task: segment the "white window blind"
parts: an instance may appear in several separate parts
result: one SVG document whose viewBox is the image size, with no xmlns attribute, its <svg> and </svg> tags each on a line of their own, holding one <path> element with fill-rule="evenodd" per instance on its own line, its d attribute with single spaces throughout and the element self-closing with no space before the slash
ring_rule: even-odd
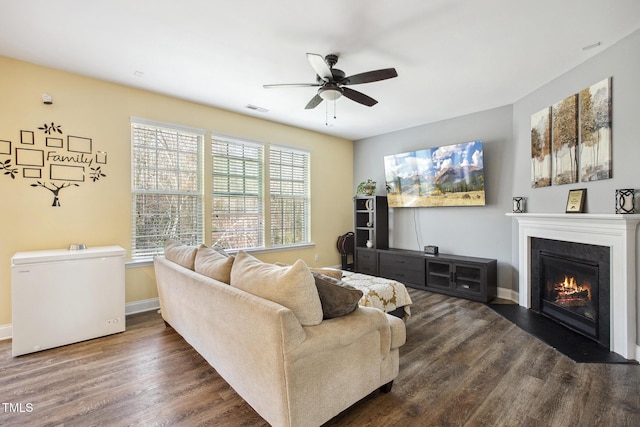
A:
<svg viewBox="0 0 640 427">
<path fill-rule="evenodd" d="M 277 146 L 271 146 L 269 163 L 270 195 L 270 232 L 271 246 L 279 246 L 306 243 L 310 242 L 310 198 L 309 181 L 310 153 Z"/>
<path fill-rule="evenodd" d="M 203 242 L 203 207 L 202 162 L 204 131 L 190 130 L 180 126 L 167 124 L 157 125 L 145 120 L 131 121 L 132 149 L 132 260 L 145 259 L 163 253 L 165 239 L 173 239 L 192 246 Z"/>
<path fill-rule="evenodd" d="M 240 249 L 264 247 L 263 194 L 263 173 L 264 149 L 261 144 L 213 136 L 212 141 L 212 195 L 211 230 L 212 244 L 220 246 L 226 249 Z"/>
</svg>

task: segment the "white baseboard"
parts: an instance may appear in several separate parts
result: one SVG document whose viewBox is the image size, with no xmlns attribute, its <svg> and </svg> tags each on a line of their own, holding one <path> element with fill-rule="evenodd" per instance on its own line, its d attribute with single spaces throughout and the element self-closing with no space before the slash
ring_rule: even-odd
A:
<svg viewBox="0 0 640 427">
<path fill-rule="evenodd" d="M 497 297 L 502 299 L 506 299 L 514 302 L 517 303 L 519 302 L 519 293 L 516 291 L 509 289 L 498 287 L 497 290 Z"/>
<path fill-rule="evenodd" d="M 13 325 L 10 324 L 6 325 L 0 325 L 0 341 L 10 339 L 12 338 L 12 326 Z"/>
<path fill-rule="evenodd" d="M 148 311 L 157 310 L 160 308 L 159 302 L 159 298 L 154 298 L 126 303 L 125 306 L 125 315 L 140 313 Z M 0 341 L 10 339 L 12 338 L 12 327 L 11 323 L 6 325 L 0 325 Z"/>
<path fill-rule="evenodd" d="M 140 313 L 154 310 L 158 310 L 160 308 L 159 301 L 159 297 L 149 299 L 136 301 L 125 304 L 125 315 Z"/>
</svg>

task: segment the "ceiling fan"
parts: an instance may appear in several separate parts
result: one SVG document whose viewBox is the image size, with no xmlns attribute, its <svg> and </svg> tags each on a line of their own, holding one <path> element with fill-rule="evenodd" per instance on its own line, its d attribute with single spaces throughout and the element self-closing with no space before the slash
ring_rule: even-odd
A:
<svg viewBox="0 0 640 427">
<path fill-rule="evenodd" d="M 323 58 L 320 54 L 307 53 L 307 58 L 316 73 L 316 83 L 272 84 L 264 85 L 263 88 L 297 87 L 319 87 L 316 95 L 306 105 L 305 109 L 313 109 L 324 100 L 330 101 L 334 101 L 343 96 L 361 104 L 370 107 L 376 104 L 376 100 L 358 91 L 352 89 L 346 86 L 373 82 L 398 77 L 395 68 L 390 68 L 371 71 L 353 75 L 347 77 L 343 71 L 334 67 L 338 60 L 338 55 L 334 54 L 330 54 Z"/>
</svg>

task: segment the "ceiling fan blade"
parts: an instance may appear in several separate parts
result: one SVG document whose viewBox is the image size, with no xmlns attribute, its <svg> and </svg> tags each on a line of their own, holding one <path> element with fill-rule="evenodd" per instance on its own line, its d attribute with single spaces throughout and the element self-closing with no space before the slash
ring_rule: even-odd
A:
<svg viewBox="0 0 640 427">
<path fill-rule="evenodd" d="M 343 95 L 348 98 L 354 101 L 369 107 L 376 105 L 378 101 L 360 92 L 346 87 L 342 87 Z"/>
<path fill-rule="evenodd" d="M 350 85 L 368 83 L 387 79 L 397 77 L 398 75 L 395 68 L 386 68 L 388 69 L 383 69 L 372 71 L 362 73 L 346 77 L 339 82 L 340 84 L 345 85 Z"/>
<path fill-rule="evenodd" d="M 305 107 L 305 109 L 313 109 L 323 101 L 323 98 L 316 94 L 308 103 Z"/>
<path fill-rule="evenodd" d="M 307 53 L 307 58 L 310 63 L 312 67 L 320 78 L 326 82 L 330 82 L 333 77 L 330 67 L 326 63 L 324 58 L 320 55 L 311 53 Z"/>
<path fill-rule="evenodd" d="M 272 88 L 291 87 L 317 87 L 321 86 L 320 84 L 316 83 L 294 83 L 290 84 L 269 84 L 263 85 L 263 88 L 267 88 L 268 89 Z"/>
<path fill-rule="evenodd" d="M 322 86 L 321 84 L 315 83 L 281 83 L 283 84 L 262 85 L 263 88 L 268 89 L 276 89 L 280 87 L 315 87 Z"/>
</svg>

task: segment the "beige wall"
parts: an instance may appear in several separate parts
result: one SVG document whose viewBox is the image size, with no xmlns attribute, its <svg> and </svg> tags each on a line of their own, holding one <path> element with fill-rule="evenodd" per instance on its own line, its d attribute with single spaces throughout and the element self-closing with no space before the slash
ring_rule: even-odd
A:
<svg viewBox="0 0 640 427">
<path fill-rule="evenodd" d="M 44 141 L 44 133 L 36 128 L 50 122 L 61 125 L 65 139 L 67 134 L 92 138 L 94 151 L 107 151 L 108 164 L 103 167 L 106 177 L 96 182 L 86 181 L 75 187 L 65 189 L 60 193 L 61 207 L 52 207 L 52 194 L 44 189 L 30 187 L 34 180 L 22 178 L 22 172 L 14 179 L 0 173 L 0 326 L 11 324 L 11 258 L 14 252 L 47 249 L 66 248 L 70 243 L 83 242 L 90 246 L 119 245 L 130 251 L 130 117 L 134 116 L 206 129 L 210 131 L 311 150 L 312 240 L 317 246 L 307 249 L 256 254 L 262 260 L 290 262 L 302 257 L 310 266 L 338 265 L 340 261 L 335 245 L 337 236 L 352 229 L 353 146 L 351 141 L 336 138 L 165 96 L 0 57 L 0 140 L 11 140 L 14 147 L 20 144 L 20 130 L 35 130 L 36 141 Z M 152 267 L 126 269 L 126 302 L 132 302 L 157 297 Z M 44 92 L 53 96 L 53 105 L 45 106 L 40 98 Z M 0 155 L 0 162 L 11 158 L 15 164 L 14 156 Z M 320 261 L 314 261 L 316 253 Z"/>
</svg>

